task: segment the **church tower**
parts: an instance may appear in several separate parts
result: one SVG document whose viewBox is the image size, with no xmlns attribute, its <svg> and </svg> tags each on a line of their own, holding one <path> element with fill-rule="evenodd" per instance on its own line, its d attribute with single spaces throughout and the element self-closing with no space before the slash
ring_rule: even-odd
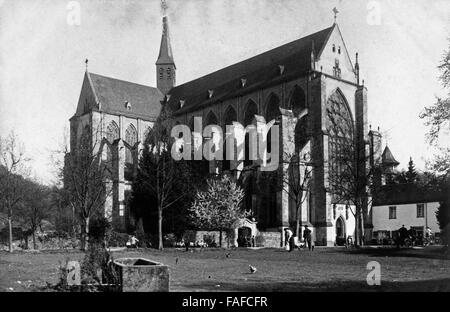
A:
<svg viewBox="0 0 450 312">
<path fill-rule="evenodd" d="M 156 73 L 157 87 L 162 93 L 166 95 L 175 85 L 176 72 L 176 68 L 173 57 L 170 41 L 169 33 L 167 16 L 163 16 L 163 29 L 161 41 L 159 54 L 158 58 L 156 62 Z"/>
</svg>

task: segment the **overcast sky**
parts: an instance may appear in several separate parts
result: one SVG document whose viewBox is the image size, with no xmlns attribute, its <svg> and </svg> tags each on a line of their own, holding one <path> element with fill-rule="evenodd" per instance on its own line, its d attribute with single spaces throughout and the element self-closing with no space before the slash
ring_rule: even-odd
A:
<svg viewBox="0 0 450 312">
<path fill-rule="evenodd" d="M 337 20 L 350 54 L 359 52 L 361 72 L 369 91 L 369 120 L 373 128 L 380 127 L 394 155 L 404 169 L 411 155 L 419 168 L 424 168 L 424 161 L 432 156 L 432 151 L 424 141 L 426 129 L 418 116 L 424 106 L 432 104 L 436 96 L 445 94 L 437 79 L 439 75 L 437 67 L 445 49 L 449 46 L 447 39 L 450 35 L 450 0 L 351 1 L 341 0 L 318 1 L 296 0 L 237 0 L 231 1 L 207 0 L 167 0 L 170 32 L 177 71 L 177 80 L 179 84 L 330 26 L 333 22 L 332 8 L 336 6 L 340 12 Z M 108 0 L 71 1 L 47 0 L 0 0 L 0 134 L 4 135 L 12 129 L 19 135 L 32 159 L 35 175 L 49 184 L 54 175 L 51 157 L 52 151 L 60 149 L 69 125 L 67 120 L 74 114 L 80 91 L 85 68 L 84 59 L 88 58 L 90 72 L 148 85 L 155 86 L 155 64 L 160 43 L 162 14 L 159 1 Z M 79 24 L 76 3 L 79 3 Z"/>
</svg>

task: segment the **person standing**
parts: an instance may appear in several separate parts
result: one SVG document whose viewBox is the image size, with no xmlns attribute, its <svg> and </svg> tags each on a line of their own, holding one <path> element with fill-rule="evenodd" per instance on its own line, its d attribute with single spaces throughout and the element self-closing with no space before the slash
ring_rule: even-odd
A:
<svg viewBox="0 0 450 312">
<path fill-rule="evenodd" d="M 293 251 L 295 248 L 295 235 L 291 235 L 290 239 L 289 240 L 289 252 Z"/>
<path fill-rule="evenodd" d="M 293 233 L 289 228 L 285 228 L 285 246 L 286 250 L 290 251 L 290 238 L 292 237 Z"/>
<path fill-rule="evenodd" d="M 405 241 L 408 235 L 408 231 L 403 224 L 402 227 L 398 230 L 399 236 L 397 246 L 399 248 L 405 244 Z"/>
<path fill-rule="evenodd" d="M 311 251 L 312 249 L 311 232 L 311 231 L 306 224 L 303 233 L 303 237 L 305 241 L 305 244 L 307 244 L 309 250 Z"/>
</svg>

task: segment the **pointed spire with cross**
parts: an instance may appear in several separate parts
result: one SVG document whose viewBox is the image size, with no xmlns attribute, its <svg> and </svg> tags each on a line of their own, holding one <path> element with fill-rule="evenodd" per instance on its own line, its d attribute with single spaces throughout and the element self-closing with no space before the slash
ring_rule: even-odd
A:
<svg viewBox="0 0 450 312">
<path fill-rule="evenodd" d="M 85 61 L 86 71 L 88 71 L 88 63 L 89 61 L 86 57 Z"/>
<path fill-rule="evenodd" d="M 333 11 L 334 15 L 334 23 L 336 23 L 337 18 L 337 14 L 340 12 L 338 10 L 335 6 L 332 11 Z"/>
</svg>

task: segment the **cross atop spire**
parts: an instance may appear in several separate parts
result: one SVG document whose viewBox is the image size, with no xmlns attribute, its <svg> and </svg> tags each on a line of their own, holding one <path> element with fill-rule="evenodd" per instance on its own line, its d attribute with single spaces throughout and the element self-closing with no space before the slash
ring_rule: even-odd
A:
<svg viewBox="0 0 450 312">
<path fill-rule="evenodd" d="M 85 60 L 86 71 L 88 71 L 88 62 L 89 62 L 87 58 Z"/>
<path fill-rule="evenodd" d="M 337 15 L 339 12 L 335 6 L 332 11 L 333 11 L 334 15 L 334 23 L 336 23 L 337 17 Z"/>
<path fill-rule="evenodd" d="M 166 0 L 161 0 L 161 8 L 163 16 L 166 16 L 166 12 L 168 8 L 168 6 L 166 2 Z"/>
</svg>

